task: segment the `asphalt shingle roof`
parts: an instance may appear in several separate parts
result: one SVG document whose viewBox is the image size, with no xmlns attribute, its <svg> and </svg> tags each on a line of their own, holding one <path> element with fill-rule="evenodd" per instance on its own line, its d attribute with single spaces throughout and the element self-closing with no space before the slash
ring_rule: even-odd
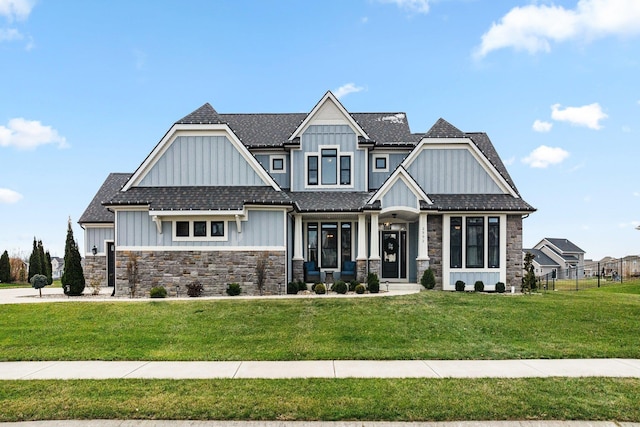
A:
<svg viewBox="0 0 640 427">
<path fill-rule="evenodd" d="M 562 253 L 570 252 L 574 252 L 585 253 L 585 251 L 580 248 L 576 245 L 567 239 L 559 238 L 546 238 L 544 239 L 559 249 Z"/>
<path fill-rule="evenodd" d="M 287 192 L 291 200 L 295 202 L 297 209 L 301 212 L 356 212 L 360 211 L 365 207 L 367 202 L 372 196 L 374 192 L 342 192 L 314 191 L 312 192 Z"/>
<path fill-rule="evenodd" d="M 426 210 L 449 211 L 501 211 L 532 212 L 536 210 L 533 207 L 520 198 L 514 197 L 508 194 L 428 194 L 428 196 L 433 203 L 432 205 L 422 204 L 421 208 Z"/>
<path fill-rule="evenodd" d="M 547 255 L 539 249 L 523 249 L 523 253 L 531 253 L 534 257 L 534 262 L 541 266 L 550 267 L 560 267 L 558 263 L 553 260 Z"/>
<path fill-rule="evenodd" d="M 111 199 L 124 185 L 130 177 L 131 173 L 111 173 L 106 179 L 78 221 L 80 223 L 114 223 L 114 213 L 108 210 L 102 203 Z"/>
<path fill-rule="evenodd" d="M 223 186 L 213 187 L 207 186 L 187 186 L 183 187 L 132 187 L 128 191 L 115 194 L 106 204 L 111 205 L 136 205 L 149 206 L 150 210 L 174 210 L 178 211 L 191 210 L 240 210 L 246 204 L 291 205 L 292 201 L 285 192 L 276 190 L 267 186 Z"/>
</svg>

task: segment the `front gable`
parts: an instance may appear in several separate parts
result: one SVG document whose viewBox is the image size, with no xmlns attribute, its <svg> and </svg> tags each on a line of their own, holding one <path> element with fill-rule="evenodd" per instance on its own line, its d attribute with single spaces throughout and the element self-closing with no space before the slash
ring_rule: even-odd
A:
<svg viewBox="0 0 640 427">
<path fill-rule="evenodd" d="M 401 164 L 407 170 L 425 192 L 429 194 L 510 194 L 515 197 L 519 196 L 493 165 L 487 159 L 470 138 L 462 137 L 455 138 L 423 138 L 420 142 Z"/>
<path fill-rule="evenodd" d="M 269 186 L 279 191 L 278 185 L 236 136 L 226 124 L 187 124 L 177 123 L 170 130 L 136 171 L 122 190 L 126 191 L 135 186 L 148 187 L 218 186 Z"/>
<path fill-rule="evenodd" d="M 361 137 L 368 140 L 369 138 L 367 134 L 342 105 L 337 98 L 333 95 L 331 91 L 328 91 L 291 135 L 288 140 L 293 142 L 296 138 L 300 138 L 307 128 L 311 125 L 349 125 L 357 137 Z"/>
<path fill-rule="evenodd" d="M 418 213 L 420 210 L 420 202 L 422 201 L 431 204 L 432 202 L 418 184 L 404 168 L 398 167 L 394 172 L 373 196 L 369 200 L 368 204 L 373 204 L 379 200 L 382 214 L 389 210 L 397 210 L 399 209 L 412 211 Z"/>
</svg>

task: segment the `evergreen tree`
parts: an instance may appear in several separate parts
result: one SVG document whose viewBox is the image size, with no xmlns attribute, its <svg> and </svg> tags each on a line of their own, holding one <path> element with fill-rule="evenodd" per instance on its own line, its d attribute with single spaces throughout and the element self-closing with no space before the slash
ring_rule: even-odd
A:
<svg viewBox="0 0 640 427">
<path fill-rule="evenodd" d="M 38 240 L 38 254 L 40 261 L 40 267 L 38 273 L 42 275 L 47 276 L 47 268 L 46 266 L 47 262 L 44 249 L 43 244 L 41 240 Z"/>
<path fill-rule="evenodd" d="M 32 252 L 30 256 L 29 261 L 28 275 L 27 279 L 30 283 L 32 277 L 37 274 L 41 274 L 41 270 L 42 264 L 40 259 L 39 250 L 38 250 L 36 238 L 34 237 L 33 243 L 33 247 Z"/>
<path fill-rule="evenodd" d="M 11 283 L 11 269 L 9 257 L 8 252 L 5 250 L 0 258 L 0 283 Z"/>
<path fill-rule="evenodd" d="M 72 230 L 71 220 L 69 217 L 67 234 L 65 246 L 64 267 L 64 271 L 61 280 L 65 294 L 72 296 L 77 296 L 81 295 L 85 287 L 85 279 L 81 262 L 81 258 Z"/>
<path fill-rule="evenodd" d="M 45 266 L 46 270 L 46 274 L 48 281 L 48 285 L 50 285 L 53 283 L 52 274 L 52 266 L 51 257 L 49 251 L 47 250 L 45 254 L 46 263 Z"/>
</svg>

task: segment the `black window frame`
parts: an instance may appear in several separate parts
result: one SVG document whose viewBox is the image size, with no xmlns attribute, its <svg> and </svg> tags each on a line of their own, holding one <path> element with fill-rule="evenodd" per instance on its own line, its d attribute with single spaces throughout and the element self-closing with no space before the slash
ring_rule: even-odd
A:
<svg viewBox="0 0 640 427">
<path fill-rule="evenodd" d="M 488 224 L 487 225 L 488 230 L 487 235 L 487 268 L 500 268 L 500 217 L 490 216 L 487 220 Z"/>
<path fill-rule="evenodd" d="M 375 165 L 374 169 L 377 170 L 386 170 L 387 168 L 387 158 L 385 157 L 375 157 L 374 160 Z M 382 166 L 379 165 L 379 161 L 383 161 Z"/>
<path fill-rule="evenodd" d="M 307 185 L 312 185 L 317 186 L 319 181 L 318 178 L 319 171 L 318 166 L 319 162 L 318 161 L 318 156 L 307 156 Z"/>
<path fill-rule="evenodd" d="M 224 237 L 225 235 L 225 221 L 210 221 L 210 237 Z M 215 234 L 214 232 L 214 227 L 216 232 Z"/>
<path fill-rule="evenodd" d="M 190 237 L 190 221 L 177 221 L 175 222 L 176 226 L 175 235 L 177 237 Z M 185 228 L 186 225 L 186 230 Z"/>
<path fill-rule="evenodd" d="M 276 157 L 271 159 L 272 163 L 271 168 L 274 171 L 284 171 L 284 158 L 280 157 Z M 279 164 L 278 166 L 276 165 Z"/>
<path fill-rule="evenodd" d="M 466 268 L 484 268 L 484 217 L 472 216 L 466 218 L 466 235 L 465 250 L 466 255 L 465 264 Z"/>
<path fill-rule="evenodd" d="M 351 185 L 351 156 L 346 155 L 342 155 L 340 158 L 340 166 L 339 170 L 340 178 L 340 185 Z M 346 167 L 342 162 L 346 161 Z"/>
<path fill-rule="evenodd" d="M 338 150 L 335 148 L 322 148 L 321 151 L 321 167 L 320 174 L 321 176 L 320 181 L 323 186 L 332 186 L 338 184 L 338 177 L 339 165 L 337 164 L 338 158 Z M 335 172 L 327 166 L 332 162 L 335 162 Z"/>
<path fill-rule="evenodd" d="M 463 242 L 462 221 L 462 217 L 450 217 L 450 268 L 462 268 L 462 255 L 463 247 L 462 249 Z"/>
</svg>

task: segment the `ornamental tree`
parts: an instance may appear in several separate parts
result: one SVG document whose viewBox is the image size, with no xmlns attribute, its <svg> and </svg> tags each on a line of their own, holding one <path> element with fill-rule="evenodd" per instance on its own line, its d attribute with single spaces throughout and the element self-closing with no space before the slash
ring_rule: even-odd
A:
<svg viewBox="0 0 640 427">
<path fill-rule="evenodd" d="M 77 296 L 82 295 L 85 287 L 85 279 L 81 262 L 81 258 L 76 241 L 74 239 L 71 223 L 71 219 L 69 217 L 67 234 L 65 246 L 64 266 L 65 266 L 61 280 L 65 294 L 71 296 Z"/>
<path fill-rule="evenodd" d="M 31 278 L 30 282 L 33 288 L 38 289 L 40 294 L 40 297 L 42 297 L 41 289 L 49 284 L 46 276 L 41 274 L 36 274 Z"/>
</svg>

